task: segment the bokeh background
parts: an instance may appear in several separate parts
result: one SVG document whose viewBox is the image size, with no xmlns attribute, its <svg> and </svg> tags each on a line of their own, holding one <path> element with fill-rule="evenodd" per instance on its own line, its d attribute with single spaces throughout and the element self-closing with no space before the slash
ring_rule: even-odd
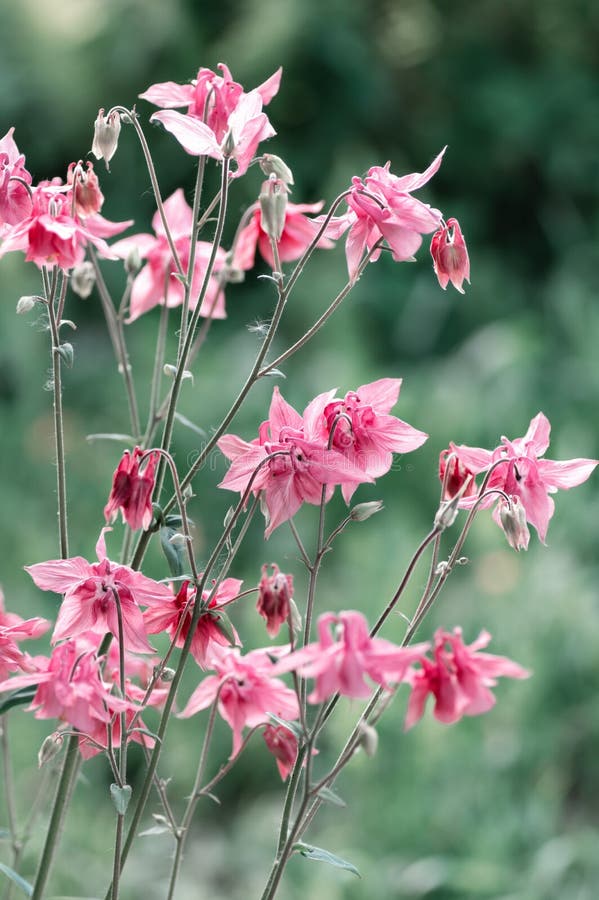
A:
<svg viewBox="0 0 599 900">
<path fill-rule="evenodd" d="M 348 301 L 304 352 L 285 365 L 284 395 L 301 410 L 316 393 L 337 385 L 344 391 L 385 375 L 405 378 L 397 413 L 431 438 L 375 486 L 361 488 L 356 499 L 385 499 L 385 512 L 346 533 L 322 569 L 319 608 L 359 608 L 372 618 L 390 595 L 437 508 L 437 456 L 450 440 L 493 448 L 501 435 L 521 436 L 539 409 L 553 422 L 551 457 L 599 456 L 597 253 L 599 222 L 599 6 L 586 0 L 224 0 L 217 4 L 177 0 L 1 0 L 0 134 L 12 126 L 35 180 L 63 175 L 69 162 L 86 156 L 98 107 L 132 103 L 152 82 L 190 80 L 199 68 L 225 61 L 248 90 L 284 64 L 283 88 L 268 110 L 279 135 L 268 146 L 294 168 L 296 203 L 331 198 L 371 165 L 391 160 L 394 173 L 422 171 L 445 143 L 449 145 L 441 170 L 420 196 L 462 222 L 472 261 L 472 285 L 464 296 L 439 290 L 424 245 L 416 265 L 396 265 L 387 257 L 369 268 Z M 300 858 L 292 859 L 280 896 L 285 900 L 427 899 L 592 900 L 599 884 L 599 723 L 598 492 L 596 480 L 559 497 L 545 548 L 533 536 L 528 554 L 514 554 L 489 515 L 479 517 L 465 550 L 471 563 L 455 572 L 421 635 L 461 623 L 469 641 L 485 626 L 494 636 L 492 651 L 509 655 L 535 672 L 531 681 L 499 685 L 497 707 L 488 715 L 445 727 L 428 715 L 409 735 L 402 734 L 405 694 L 381 723 L 378 756 L 357 758 L 336 785 L 349 807 L 323 809 L 307 839 L 353 861 L 364 880 Z M 24 615 L 53 614 L 55 599 L 36 591 L 21 567 L 57 555 L 48 338 L 35 315 L 15 317 L 16 299 L 38 291 L 37 271 L 13 253 L 1 261 L 0 411 L 2 450 L 1 578 L 8 607 Z M 240 900 L 260 895 L 271 856 L 283 790 L 272 760 L 256 740 L 218 791 L 221 807 L 207 802 L 198 809 L 181 880 L 181 900 Z M 97 297 L 69 300 L 68 317 L 76 321 L 75 364 L 65 379 L 72 554 L 92 555 L 103 507 L 121 446 L 85 440 L 88 433 L 128 431 L 126 407 Z M 252 362 L 258 338 L 246 328 L 269 317 L 274 295 L 257 268 L 227 293 L 228 320 L 215 325 L 182 401 L 184 415 L 209 433 Z M 82 774 L 50 890 L 54 896 L 102 897 L 111 865 L 113 822 L 107 766 L 95 759 Z M 109 219 L 135 218 L 137 230 L 148 231 L 154 203 L 135 135 L 125 128 L 108 176 L 99 166 Z M 345 281 L 341 246 L 314 258 L 284 319 L 278 349 L 297 338 Z M 164 898 L 172 848 L 164 835 L 143 837 L 124 877 L 122 900 Z M 17 710 L 10 721 L 21 818 L 40 789 L 34 756 L 51 726 Z M 264 548 L 260 523 L 255 522 L 232 574 L 254 585 L 262 562 L 274 560 L 295 575 L 300 601 L 306 580 L 288 531 L 281 527 Z M 206 557 L 232 498 L 213 488 L 226 468 L 217 457 L 198 480 L 192 508 L 199 559 Z M 161 768 L 174 799 L 190 790 L 204 721 L 174 722 Z M 194 186 L 194 164 L 167 134 L 147 126 L 164 195 Z M 128 330 L 135 375 L 140 389 L 149 379 L 158 317 L 155 310 Z M 249 438 L 265 416 L 271 381 L 256 387 L 233 429 Z M 233 191 L 227 237 L 259 188 L 260 174 L 253 170 Z M 341 741 L 358 707 L 341 712 L 321 753 L 323 766 Z M 267 640 L 250 602 L 234 619 L 256 645 Z M 181 427 L 176 435 L 178 461 L 197 450 L 198 435 Z M 230 735 L 223 725 L 214 744 L 214 771 L 229 752 Z M 29 844 L 22 874 L 32 877 L 42 826 Z M 314 534 L 316 510 L 307 509 L 297 522 L 308 543 Z M 402 607 L 409 614 L 427 575 L 421 569 Z M 106 278 L 117 296 L 124 283 L 117 263 L 106 265 Z M 164 578 L 164 563 L 152 547 L 147 572 Z M 333 500 L 327 522 L 338 522 L 344 505 Z M 399 616 L 386 633 L 399 638 L 403 626 Z M 152 108 L 140 100 L 137 107 L 146 123 Z M 198 679 L 189 672 L 185 698 Z"/>
</svg>

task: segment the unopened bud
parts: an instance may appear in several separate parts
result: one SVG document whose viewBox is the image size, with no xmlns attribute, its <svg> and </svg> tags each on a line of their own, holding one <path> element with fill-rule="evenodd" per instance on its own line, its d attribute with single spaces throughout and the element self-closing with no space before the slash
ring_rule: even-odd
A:
<svg viewBox="0 0 599 900">
<path fill-rule="evenodd" d="M 376 754 L 378 747 L 378 733 L 374 727 L 363 721 L 359 726 L 360 737 L 359 738 L 359 744 L 363 749 L 367 756 L 372 757 Z"/>
<path fill-rule="evenodd" d="M 138 273 L 142 265 L 142 261 L 139 249 L 137 246 L 133 246 L 127 255 L 124 260 L 124 265 L 127 275 L 134 276 Z"/>
<path fill-rule="evenodd" d="M 260 161 L 260 167 L 266 176 L 274 176 L 289 185 L 293 185 L 294 183 L 292 172 L 283 160 L 274 154 L 264 153 Z"/>
<path fill-rule="evenodd" d="M 298 635 L 302 629 L 302 618 L 298 608 L 293 598 L 290 598 L 289 603 L 289 613 L 292 631 L 294 635 Z"/>
<path fill-rule="evenodd" d="M 96 281 L 96 275 L 92 262 L 86 261 L 74 267 L 71 276 L 71 286 L 74 292 L 79 296 L 84 299 L 90 296 Z"/>
<path fill-rule="evenodd" d="M 39 300 L 39 298 L 35 296 L 22 296 L 19 300 L 16 307 L 16 313 L 20 315 L 25 314 L 31 311 Z"/>
<path fill-rule="evenodd" d="M 259 199 L 261 211 L 261 228 L 272 240 L 279 241 L 285 225 L 287 201 L 287 188 L 284 182 L 272 174 L 268 180 L 263 183 Z"/>
<path fill-rule="evenodd" d="M 383 509 L 383 501 L 372 501 L 358 504 L 350 510 L 350 517 L 352 521 L 360 522 L 365 521 L 369 518 Z"/>
<path fill-rule="evenodd" d="M 168 683 L 172 682 L 176 674 L 175 670 L 169 667 L 164 667 L 160 675 L 160 679 L 164 682 Z"/>
<path fill-rule="evenodd" d="M 233 135 L 232 130 L 229 130 L 226 135 L 221 146 L 222 153 L 226 157 L 231 157 L 234 152 L 235 148 L 235 143 Z"/>
<path fill-rule="evenodd" d="M 499 509 L 500 522 L 510 546 L 517 551 L 528 549 L 529 537 L 529 531 L 527 526 L 526 511 L 518 496 L 511 496 L 509 502 L 505 500 L 501 501 Z"/>
<path fill-rule="evenodd" d="M 442 531 L 454 524 L 458 512 L 457 501 L 457 497 L 449 501 L 443 501 L 440 505 L 438 510 L 435 516 L 434 523 L 435 528 Z"/>
<path fill-rule="evenodd" d="M 100 109 L 96 120 L 94 124 L 94 137 L 92 147 L 92 152 L 98 160 L 104 159 L 107 171 L 109 168 L 109 162 L 116 151 L 121 127 L 121 120 L 119 114 L 115 111 L 111 112 L 108 116 L 104 116 L 104 109 Z"/>
<path fill-rule="evenodd" d="M 40 768 L 57 755 L 61 748 L 63 743 L 63 736 L 58 732 L 53 732 L 44 739 L 38 753 L 38 767 Z"/>
</svg>

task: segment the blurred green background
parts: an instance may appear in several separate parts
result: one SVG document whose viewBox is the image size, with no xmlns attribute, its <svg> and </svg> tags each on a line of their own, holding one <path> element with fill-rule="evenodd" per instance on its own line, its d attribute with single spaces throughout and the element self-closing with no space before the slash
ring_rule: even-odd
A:
<svg viewBox="0 0 599 900">
<path fill-rule="evenodd" d="M 405 378 L 397 414 L 431 435 L 425 447 L 398 462 L 383 482 L 361 488 L 355 499 L 385 499 L 384 513 L 347 531 L 323 566 L 318 608 L 361 608 L 372 620 L 394 590 L 411 554 L 429 527 L 437 503 L 436 457 L 449 441 L 493 448 L 501 435 L 521 436 L 539 409 L 553 422 L 552 459 L 599 455 L 596 399 L 599 392 L 597 274 L 599 218 L 599 6 L 587 0 L 253 0 L 207 3 L 155 0 L 1 0 L 3 54 L 0 58 L 0 134 L 12 126 L 35 180 L 59 175 L 89 151 L 97 108 L 136 103 L 136 95 L 158 80 L 186 81 L 222 60 L 249 90 L 283 64 L 283 87 L 267 111 L 279 134 L 267 146 L 293 167 L 295 203 L 331 199 L 357 174 L 390 158 L 395 173 L 422 171 L 445 143 L 449 146 L 440 172 L 419 196 L 459 219 L 469 244 L 473 282 L 464 297 L 436 285 L 425 242 L 416 265 L 397 265 L 387 256 L 369 268 L 347 302 L 305 351 L 286 364 L 282 393 L 300 410 L 317 393 L 338 385 L 343 392 L 384 376 Z M 364 880 L 296 857 L 280 892 L 281 900 L 401 899 L 592 900 L 599 886 L 599 676 L 597 482 L 559 497 L 545 548 L 533 536 L 528 554 L 515 555 L 488 514 L 480 517 L 465 548 L 471 564 L 456 571 L 421 635 L 460 623 L 469 641 L 485 626 L 495 636 L 490 650 L 510 656 L 535 672 L 531 681 L 500 684 L 496 710 L 447 728 L 427 714 L 415 730 L 403 735 L 404 693 L 381 724 L 377 758 L 357 757 L 336 785 L 349 807 L 323 809 L 307 839 L 353 861 Z M 0 407 L 3 460 L 0 575 L 8 607 L 25 615 L 53 614 L 52 597 L 37 592 L 21 567 L 58 555 L 56 533 L 48 337 L 34 315 L 15 317 L 18 296 L 38 292 L 38 272 L 13 253 L 1 261 Z M 282 793 L 273 761 L 256 740 L 218 791 L 222 804 L 199 806 L 179 888 L 181 900 L 242 900 L 260 896 L 273 849 Z M 74 368 L 64 376 L 72 553 L 91 557 L 119 445 L 85 441 L 89 433 L 128 430 L 126 405 L 96 295 L 86 301 L 70 298 L 66 316 L 76 321 Z M 228 320 L 215 324 L 182 399 L 184 414 L 209 433 L 251 365 L 258 338 L 244 327 L 269 318 L 274 294 L 257 267 L 242 285 L 227 288 Z M 113 821 L 107 766 L 98 758 L 84 768 L 50 893 L 103 897 L 112 859 Z M 135 218 L 137 231 L 148 231 L 154 208 L 146 171 L 132 130 L 125 129 L 109 175 L 98 165 L 108 219 Z M 278 350 L 295 340 L 345 282 L 342 246 L 314 257 L 283 320 Z M 164 898 L 171 848 L 165 835 L 142 837 L 124 876 L 122 900 Z M 255 585 L 262 562 L 274 560 L 295 576 L 300 603 L 307 582 L 286 526 L 276 531 L 265 549 L 257 520 L 231 574 Z M 191 785 L 205 719 L 174 723 L 161 768 L 177 810 Z M 226 467 L 217 455 L 199 479 L 191 506 L 199 559 L 205 559 L 233 496 L 213 489 Z M 11 723 L 21 817 L 38 791 L 37 748 L 52 726 L 18 710 Z M 181 185 L 191 194 L 195 166 L 168 135 L 147 125 L 164 197 Z M 128 330 L 135 375 L 142 396 L 151 368 L 159 312 L 153 311 Z M 250 439 L 265 414 L 273 382 L 257 385 L 232 429 Z M 227 238 L 259 188 L 261 174 L 254 169 L 232 192 Z M 358 704 L 340 713 L 315 765 L 325 767 L 359 709 Z M 267 642 L 250 600 L 233 618 L 254 645 Z M 175 436 L 180 465 L 197 448 L 197 436 L 181 427 Z M 230 750 L 230 732 L 220 726 L 212 762 L 215 771 Z M 419 570 L 401 608 L 410 613 L 427 576 Z M 316 511 L 308 507 L 297 519 L 308 544 L 314 535 Z M 22 872 L 31 878 L 42 836 L 35 831 Z M 115 295 L 124 287 L 122 269 L 115 263 L 104 266 Z M 152 547 L 146 571 L 163 578 L 164 563 Z M 337 497 L 327 512 L 332 527 L 344 513 Z M 386 635 L 398 639 L 404 626 L 398 616 Z M 196 684 L 197 673 L 189 670 L 184 698 Z M 111 553 L 118 553 L 121 526 L 116 526 Z M 152 109 L 138 101 L 144 123 Z"/>
</svg>

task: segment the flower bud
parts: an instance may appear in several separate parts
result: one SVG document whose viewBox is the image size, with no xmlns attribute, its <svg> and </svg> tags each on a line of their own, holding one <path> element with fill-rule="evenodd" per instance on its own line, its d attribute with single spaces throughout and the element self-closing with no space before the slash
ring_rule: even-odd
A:
<svg viewBox="0 0 599 900">
<path fill-rule="evenodd" d="M 71 286 L 74 292 L 79 296 L 84 299 L 90 296 L 96 281 L 96 276 L 93 264 L 89 260 L 74 267 L 71 274 Z"/>
<path fill-rule="evenodd" d="M 20 315 L 26 314 L 31 311 L 39 300 L 39 298 L 35 296 L 22 296 L 19 300 L 16 307 L 16 313 Z"/>
<path fill-rule="evenodd" d="M 445 290 L 449 280 L 460 293 L 464 293 L 462 285 L 464 280 L 470 283 L 470 267 L 467 249 L 459 224 L 455 218 L 450 218 L 445 225 L 436 231 L 432 239 L 430 249 L 433 260 L 434 271 L 441 287 Z"/>
<path fill-rule="evenodd" d="M 281 725 L 267 725 L 263 733 L 264 740 L 269 750 L 275 757 L 281 778 L 285 780 L 294 766 L 297 755 L 298 745 L 297 739 L 291 730 Z"/>
<path fill-rule="evenodd" d="M 273 563 L 270 567 L 274 570 L 271 576 L 267 575 L 268 565 L 262 565 L 262 576 L 259 586 L 259 593 L 257 605 L 257 610 L 267 623 L 267 631 L 270 637 L 275 637 L 278 633 L 282 624 L 287 620 L 290 614 L 290 601 L 293 595 L 293 580 L 292 576 L 281 573 L 277 565 Z"/>
<path fill-rule="evenodd" d="M 160 676 L 160 680 L 166 683 L 172 682 L 174 678 L 176 673 L 174 669 L 168 667 L 164 667 L 161 672 Z M 155 675 L 160 666 L 156 666 L 154 669 L 154 675 Z"/>
<path fill-rule="evenodd" d="M 360 734 L 359 739 L 359 744 L 363 749 L 367 756 L 372 757 L 376 754 L 378 747 L 378 733 L 375 728 L 363 720 L 359 725 L 359 730 Z"/>
<path fill-rule="evenodd" d="M 127 275 L 133 277 L 138 273 L 142 265 L 142 261 L 139 249 L 137 246 L 133 246 L 124 259 L 124 265 Z"/>
<path fill-rule="evenodd" d="M 500 522 L 510 546 L 517 551 L 528 549 L 529 537 L 529 531 L 527 526 L 526 511 L 518 496 L 511 496 L 509 502 L 504 499 L 500 501 L 499 512 Z"/>
<path fill-rule="evenodd" d="M 261 228 L 271 239 L 278 242 L 281 238 L 285 224 L 288 192 L 285 183 L 272 174 L 263 184 L 259 199 L 261 211 Z"/>
<path fill-rule="evenodd" d="M 100 109 L 96 120 L 94 124 L 94 137 L 92 147 L 92 152 L 98 160 L 104 159 L 107 171 L 109 167 L 108 163 L 115 153 L 118 145 L 118 140 L 121 127 L 121 120 L 119 114 L 115 111 L 111 112 L 108 116 L 104 116 L 104 109 Z"/>
<path fill-rule="evenodd" d="M 454 524 L 458 511 L 457 501 L 460 498 L 456 497 L 449 501 L 442 501 L 436 514 L 434 520 L 434 525 L 436 529 L 442 531 Z"/>
<path fill-rule="evenodd" d="M 350 517 L 352 521 L 361 522 L 366 520 L 383 509 L 384 507 L 382 501 L 372 501 L 358 504 L 350 510 Z"/>
<path fill-rule="evenodd" d="M 57 755 L 61 748 L 63 743 L 63 736 L 58 732 L 53 732 L 44 739 L 38 753 L 38 767 L 40 768 Z"/>
<path fill-rule="evenodd" d="M 274 175 L 277 178 L 289 185 L 293 185 L 294 181 L 292 173 L 290 169 L 282 159 L 274 154 L 264 153 L 260 161 L 260 167 L 265 175 L 270 176 Z"/>
</svg>

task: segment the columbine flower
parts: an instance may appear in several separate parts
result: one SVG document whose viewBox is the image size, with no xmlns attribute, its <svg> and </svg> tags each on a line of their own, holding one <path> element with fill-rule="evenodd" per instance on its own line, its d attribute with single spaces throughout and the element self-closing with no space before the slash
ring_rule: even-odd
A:
<svg viewBox="0 0 599 900">
<path fill-rule="evenodd" d="M 266 620 L 269 637 L 276 637 L 282 624 L 287 621 L 290 613 L 290 601 L 293 596 L 293 577 L 280 572 L 279 567 L 273 562 L 271 566 L 273 571 L 271 575 L 267 575 L 268 567 L 265 563 L 262 567 L 262 577 L 259 584 L 258 602 L 256 607 L 260 615 Z"/>
<path fill-rule="evenodd" d="M 202 595 L 202 600 L 206 607 L 199 617 L 191 644 L 190 651 L 200 668 L 207 668 L 214 645 L 229 646 L 232 639 L 236 644 L 241 645 L 238 634 L 229 623 L 225 624 L 221 608 L 233 601 L 241 591 L 242 581 L 232 578 L 225 578 L 218 587 L 213 597 L 209 600 L 211 590 L 205 590 Z M 183 646 L 187 638 L 195 605 L 197 591 L 188 581 L 184 581 L 177 595 L 150 601 L 144 615 L 145 626 L 148 633 L 153 634 L 165 631 L 172 640 L 180 627 L 175 646 L 179 647 Z M 184 618 L 183 626 L 180 622 Z"/>
<path fill-rule="evenodd" d="M 467 249 L 458 221 L 454 218 L 449 218 L 447 223 L 437 230 L 433 236 L 430 248 L 435 273 L 441 287 L 445 290 L 449 280 L 460 293 L 464 293 L 462 285 L 464 280 L 470 283 L 470 267 Z"/>
<path fill-rule="evenodd" d="M 31 211 L 32 204 L 29 191 L 25 185 L 31 185 L 32 179 L 30 174 L 25 167 L 25 156 L 19 152 L 13 137 L 14 126 L 0 140 L 0 228 L 3 224 L 14 225 L 28 217 Z"/>
<path fill-rule="evenodd" d="M 274 675 L 274 667 L 267 650 L 256 650 L 242 657 L 237 649 L 223 650 L 212 658 L 212 666 L 217 673 L 205 678 L 191 696 L 185 708 L 179 715 L 186 718 L 209 706 L 218 698 L 218 711 L 233 731 L 233 744 L 231 758 L 238 753 L 243 741 L 242 732 L 243 728 L 269 723 L 269 712 L 290 721 L 299 718 L 299 709 L 296 694 Z"/>
<path fill-rule="evenodd" d="M 500 463 L 493 469 L 487 484 L 487 490 L 499 489 L 510 497 L 518 498 L 525 510 L 527 522 L 534 526 L 540 539 L 544 544 L 549 523 L 554 511 L 554 503 L 550 495 L 561 489 L 568 489 L 584 482 L 590 475 L 597 464 L 597 460 L 583 458 L 561 461 L 555 461 L 541 458 L 549 446 L 550 423 L 541 411 L 531 420 L 526 436 L 511 441 L 502 436 L 502 443 L 493 451 L 452 444 L 450 448 L 461 464 L 474 474 L 482 473 L 495 463 Z M 494 503 L 497 495 L 490 494 L 480 505 L 488 507 Z M 474 501 L 474 497 L 464 497 L 459 505 L 468 508 Z M 498 506 L 493 517 L 501 524 Z"/>
<path fill-rule="evenodd" d="M 134 235 L 117 242 L 111 248 L 112 252 L 126 260 L 134 250 L 147 262 L 133 281 L 128 321 L 131 322 L 157 305 L 178 306 L 184 302 L 185 287 L 176 275 L 176 268 L 160 215 L 157 211 L 151 222 L 156 235 L 146 234 Z M 164 211 L 183 270 L 187 274 L 191 248 L 192 210 L 185 200 L 183 190 L 178 188 L 164 203 Z M 194 265 L 190 295 L 190 308 L 195 309 L 212 250 L 212 244 L 198 240 L 196 244 Z M 218 278 L 212 275 L 200 311 L 202 316 L 220 319 L 225 318 L 224 293 Z M 215 274 L 224 267 L 226 254 L 222 248 L 218 248 L 214 268 Z"/>
<path fill-rule="evenodd" d="M 260 426 L 258 438 L 249 443 L 234 435 L 225 435 L 218 442 L 219 449 L 233 463 L 219 487 L 243 493 L 258 466 L 263 463 L 252 483 L 252 492 L 257 495 L 261 490 L 269 516 L 265 536 L 269 537 L 276 527 L 293 516 L 304 502 L 320 505 L 324 486 L 326 500 L 331 498 L 334 484 L 357 484 L 372 481 L 371 477 L 336 450 L 328 450 L 325 443 L 315 430 L 314 400 L 301 417 L 282 397 L 275 387 L 269 411 L 269 419 Z M 277 456 L 264 462 L 270 454 Z"/>
<path fill-rule="evenodd" d="M 117 565 L 107 559 L 103 531 L 96 546 L 99 563 L 91 564 L 82 557 L 50 561 L 25 567 L 40 589 L 64 594 L 64 599 L 59 611 L 52 639 L 54 643 L 66 638 L 76 636 L 88 631 L 101 635 L 108 631 L 118 638 L 119 630 L 115 592 L 121 604 L 125 647 L 130 651 L 144 653 L 153 652 L 147 640 L 142 613 L 139 606 L 170 598 L 171 594 L 167 587 L 123 565 Z"/>
<path fill-rule="evenodd" d="M 107 171 L 109 170 L 109 162 L 115 154 L 118 144 L 118 140 L 121 128 L 121 119 L 118 112 L 113 111 L 107 116 L 104 115 L 104 109 L 100 109 L 94 124 L 94 137 L 91 151 L 98 160 L 104 159 Z"/>
<path fill-rule="evenodd" d="M 152 521 L 153 514 L 151 498 L 154 489 L 155 473 L 158 457 L 158 453 L 150 453 L 145 456 L 143 467 L 140 471 L 140 463 L 145 451 L 136 446 L 132 454 L 126 450 L 114 474 L 112 489 L 107 503 L 104 509 L 104 514 L 107 522 L 113 521 L 120 509 L 123 520 L 134 530 L 141 528 L 147 529 Z"/>
<path fill-rule="evenodd" d="M 16 614 L 5 611 L 3 594 L 0 588 L 0 681 L 4 680 L 10 672 L 29 668 L 29 657 L 19 649 L 18 642 L 23 640 L 36 639 L 45 633 L 50 627 L 50 622 L 45 619 L 37 617 L 25 620 Z"/>
<path fill-rule="evenodd" d="M 409 667 L 428 647 L 428 643 L 403 648 L 383 639 L 369 636 L 368 622 L 360 612 L 346 611 L 338 614 L 326 613 L 318 618 L 318 641 L 292 653 L 280 660 L 275 667 L 276 674 L 294 670 L 304 677 L 316 678 L 315 688 L 308 698 L 311 703 L 321 703 L 336 693 L 355 698 L 370 697 L 372 689 L 365 680 L 365 674 L 377 684 L 384 686 L 402 681 Z M 333 625 L 335 637 L 330 634 Z"/>
<path fill-rule="evenodd" d="M 486 647 L 492 637 L 484 630 L 471 645 L 464 645 L 460 628 L 455 628 L 452 634 L 441 629 L 435 633 L 433 653 L 434 661 L 423 655 L 419 660 L 420 669 L 411 668 L 406 679 L 412 687 L 405 722 L 405 730 L 410 729 L 422 717 L 428 695 L 432 694 L 435 698 L 434 716 L 441 722 L 449 724 L 458 721 L 463 715 L 474 716 L 488 711 L 496 702 L 490 688 L 496 685 L 496 679 L 500 676 L 521 679 L 529 677 L 528 671 L 507 658 L 479 652 L 481 648 Z"/>
<path fill-rule="evenodd" d="M 275 758 L 280 775 L 283 781 L 286 780 L 295 763 L 297 757 L 298 743 L 296 736 L 290 729 L 282 725 L 267 725 L 264 730 L 263 735 L 264 740 L 268 749 Z"/>
<path fill-rule="evenodd" d="M 284 224 L 278 243 L 279 258 L 281 262 L 293 261 L 300 258 L 314 238 L 314 223 L 304 214 L 320 212 L 323 201 L 312 204 L 296 204 L 288 202 L 286 206 Z M 254 205 L 249 222 L 240 232 L 235 244 L 234 259 L 235 267 L 245 271 L 254 267 L 256 248 L 270 266 L 275 267 L 270 241 L 266 230 L 263 226 L 261 211 L 258 205 Z M 320 248 L 331 248 L 334 242 L 325 237 L 321 237 L 316 245 Z"/>
</svg>

